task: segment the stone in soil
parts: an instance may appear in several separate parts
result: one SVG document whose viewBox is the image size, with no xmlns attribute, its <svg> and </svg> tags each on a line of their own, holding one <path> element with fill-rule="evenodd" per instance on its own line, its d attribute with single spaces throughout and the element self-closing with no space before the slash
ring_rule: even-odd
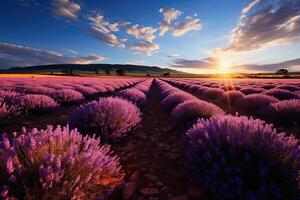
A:
<svg viewBox="0 0 300 200">
<path fill-rule="evenodd" d="M 146 197 L 157 196 L 159 194 L 159 190 L 156 188 L 144 188 L 140 190 L 141 194 Z"/>
<path fill-rule="evenodd" d="M 136 188 L 136 182 L 128 182 L 130 183 L 126 183 L 124 188 L 123 191 L 123 198 L 124 200 L 128 200 L 131 199 L 135 192 Z"/>
<path fill-rule="evenodd" d="M 180 195 L 182 196 L 178 196 L 170 198 L 169 200 L 188 200 L 188 196 L 186 195 Z"/>
</svg>

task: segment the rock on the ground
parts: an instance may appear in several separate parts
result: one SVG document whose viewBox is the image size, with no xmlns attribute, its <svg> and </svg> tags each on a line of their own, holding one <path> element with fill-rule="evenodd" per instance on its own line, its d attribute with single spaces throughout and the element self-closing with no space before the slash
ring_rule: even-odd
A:
<svg viewBox="0 0 300 200">
<path fill-rule="evenodd" d="M 124 200 L 128 200 L 132 198 L 131 197 L 134 195 L 136 188 L 136 182 L 128 182 L 130 183 L 126 183 L 124 188 L 123 191 L 123 198 Z"/>
<path fill-rule="evenodd" d="M 178 196 L 170 198 L 169 200 L 188 200 L 188 196 L 186 195 L 180 195 L 182 196 Z"/>
<path fill-rule="evenodd" d="M 159 194 L 159 190 L 156 188 L 144 188 L 139 191 L 141 192 L 143 196 L 149 197 L 158 195 Z"/>
<path fill-rule="evenodd" d="M 148 179 L 152 181 L 157 181 L 158 179 L 158 177 L 154 175 L 150 174 L 145 174 L 144 176 Z"/>
<path fill-rule="evenodd" d="M 131 176 L 129 180 L 132 181 L 133 181 L 137 182 L 140 176 L 140 172 L 139 171 L 135 171 Z"/>
</svg>

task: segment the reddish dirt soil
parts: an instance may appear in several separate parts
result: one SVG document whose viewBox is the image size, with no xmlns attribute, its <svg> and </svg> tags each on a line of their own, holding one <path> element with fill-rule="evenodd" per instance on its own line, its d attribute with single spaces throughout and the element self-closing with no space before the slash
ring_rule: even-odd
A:
<svg viewBox="0 0 300 200">
<path fill-rule="evenodd" d="M 141 125 L 131 132 L 129 136 L 124 139 L 121 143 L 112 145 L 112 149 L 121 157 L 121 163 L 126 173 L 126 182 L 124 191 L 120 193 L 125 193 L 129 190 L 134 190 L 134 193 L 130 199 L 166 199 L 187 194 L 187 188 L 186 183 L 183 177 L 182 167 L 184 147 L 185 146 L 182 132 L 173 128 L 171 119 L 168 114 L 164 112 L 161 106 L 159 94 L 157 87 L 153 84 L 150 90 L 147 103 L 143 111 L 142 121 Z M 122 199 L 122 194 L 121 194 L 114 199 Z"/>
</svg>

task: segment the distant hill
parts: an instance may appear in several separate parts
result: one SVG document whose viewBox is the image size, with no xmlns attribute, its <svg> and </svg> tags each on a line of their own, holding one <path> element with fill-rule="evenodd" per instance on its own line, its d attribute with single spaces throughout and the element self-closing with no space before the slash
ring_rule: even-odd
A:
<svg viewBox="0 0 300 200">
<path fill-rule="evenodd" d="M 38 73 L 57 72 L 68 71 L 72 70 L 74 72 L 95 72 L 97 69 L 104 72 L 105 70 L 109 70 L 113 72 L 117 70 L 125 70 L 126 73 L 131 74 L 161 74 L 169 72 L 169 73 L 179 75 L 186 75 L 187 73 L 171 69 L 166 68 L 162 68 L 154 66 L 131 65 L 125 64 L 124 65 L 120 64 L 55 64 L 53 65 L 32 66 L 28 67 L 17 67 L 11 68 L 7 70 L 1 70 L 2 73 Z"/>
</svg>

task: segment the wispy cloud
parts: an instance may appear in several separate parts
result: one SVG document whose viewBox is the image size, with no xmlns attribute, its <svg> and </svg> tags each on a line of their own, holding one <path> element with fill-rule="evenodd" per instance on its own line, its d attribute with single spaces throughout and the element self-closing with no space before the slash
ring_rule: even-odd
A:
<svg viewBox="0 0 300 200">
<path fill-rule="evenodd" d="M 76 51 L 71 49 L 67 49 L 65 50 L 73 54 L 78 54 L 80 53 Z"/>
<path fill-rule="evenodd" d="M 239 71 L 247 70 L 252 71 L 269 71 L 273 72 L 279 70 L 277 69 L 284 68 L 293 71 L 295 70 L 293 69 L 299 69 L 297 70 L 299 73 L 300 65 L 300 58 L 296 58 L 296 59 L 289 60 L 277 63 L 265 64 L 253 64 L 238 66 L 231 66 L 232 70 Z"/>
<path fill-rule="evenodd" d="M 59 17 L 63 17 L 74 20 L 75 19 L 77 19 L 77 16 L 79 12 L 81 9 L 80 5 L 69 0 L 53 0 L 51 4 L 52 8 L 52 10 L 55 16 Z"/>
<path fill-rule="evenodd" d="M 56 64 L 72 63 L 75 64 L 89 64 L 95 62 L 99 62 L 105 60 L 105 58 L 101 56 L 96 55 L 80 56 L 75 57 L 67 56 L 57 52 L 44 50 L 12 44 L 4 43 L 0 43 L 0 59 L 1 67 L 7 68 L 8 67 L 20 67 L 37 65 Z"/>
<path fill-rule="evenodd" d="M 234 51 L 239 52 L 246 51 L 255 50 L 271 46 L 282 44 L 287 44 L 296 41 L 300 39 L 300 0 L 280 0 L 276 1 L 266 0 L 255 0 L 242 10 L 242 15 L 236 27 L 232 31 L 230 44 L 222 50 L 229 51 Z"/>
<path fill-rule="evenodd" d="M 176 68 L 182 68 L 199 69 L 213 69 L 211 68 L 216 67 L 216 63 L 218 63 L 218 61 L 217 59 L 212 57 L 209 57 L 204 59 L 198 60 L 180 59 L 175 59 L 171 65 L 171 67 Z"/>
<path fill-rule="evenodd" d="M 169 54 L 171 55 L 166 56 L 170 58 L 179 57 L 179 55 L 177 54 Z"/>
<path fill-rule="evenodd" d="M 171 29 L 171 22 L 177 19 L 182 13 L 174 8 L 162 8 L 158 11 L 163 14 L 163 20 L 164 21 L 160 22 L 160 25 L 159 30 L 160 28 L 159 36 L 162 36 Z"/>
<path fill-rule="evenodd" d="M 137 39 L 144 40 L 148 42 L 152 43 L 155 38 L 155 36 L 154 34 L 157 30 L 154 28 L 148 26 L 148 27 L 141 26 L 137 24 L 133 25 L 129 24 L 127 26 L 127 31 L 126 29 L 127 34 L 132 36 L 136 38 Z"/>
<path fill-rule="evenodd" d="M 90 16 L 87 18 L 90 22 L 91 27 L 89 28 L 89 32 L 96 38 L 105 43 L 111 46 L 113 46 L 121 48 L 125 48 L 125 45 L 122 40 L 117 39 L 119 38 L 112 32 L 117 32 L 119 29 L 119 24 L 117 23 L 111 23 L 107 20 L 105 20 L 103 15 L 96 14 L 98 15 L 94 16 Z"/>
<path fill-rule="evenodd" d="M 187 17 L 186 17 L 184 21 L 175 23 L 173 28 L 173 32 L 172 35 L 175 36 L 181 36 L 191 31 L 194 31 L 202 29 L 202 26 L 200 22 L 200 19 L 194 18 L 189 16 Z"/>
<path fill-rule="evenodd" d="M 160 46 L 158 44 L 145 41 L 146 42 L 138 42 L 131 45 L 130 49 L 131 49 L 137 52 L 149 55 L 151 55 L 157 51 L 158 49 L 159 51 Z"/>
<path fill-rule="evenodd" d="M 180 36 L 184 35 L 189 32 L 193 31 L 200 30 L 202 29 L 202 25 L 199 18 L 196 18 L 196 14 L 195 16 L 188 16 L 183 20 L 178 20 L 178 18 L 184 13 L 174 8 L 162 8 L 158 11 L 163 15 L 163 21 L 159 23 L 160 27 L 159 26 L 160 33 L 159 31 L 159 36 L 162 36 L 169 31 L 172 31 L 172 35 L 177 37 Z"/>
<path fill-rule="evenodd" d="M 299 70 L 300 68 L 300 58 L 295 58 L 297 59 L 288 60 L 283 62 L 266 64 L 248 64 L 233 66 L 228 66 L 231 72 L 246 72 L 244 71 L 251 72 L 274 72 L 280 68 L 284 68 L 293 71 L 298 67 Z M 210 57 L 209 57 L 202 59 L 198 60 L 180 59 L 175 59 L 171 65 L 170 63 L 170 67 L 176 68 L 195 69 L 218 69 L 219 63 L 220 62 L 218 58 Z"/>
</svg>

